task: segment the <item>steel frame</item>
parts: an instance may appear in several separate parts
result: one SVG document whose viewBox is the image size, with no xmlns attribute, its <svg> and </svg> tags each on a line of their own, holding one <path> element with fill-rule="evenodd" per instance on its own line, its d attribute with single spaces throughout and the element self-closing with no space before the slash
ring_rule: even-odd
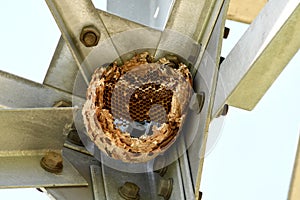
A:
<svg viewBox="0 0 300 200">
<path fill-rule="evenodd" d="M 203 77 L 195 76 L 196 84 L 195 88 L 196 92 L 205 91 L 206 95 L 205 105 L 199 119 L 200 126 L 198 134 L 189 150 L 179 160 L 172 164 L 165 178 L 175 177 L 173 197 L 179 197 L 187 199 L 193 198 L 198 199 L 206 143 L 210 122 L 223 107 L 225 103 L 251 111 L 266 91 L 300 47 L 299 28 L 299 1 L 273 1 L 269 2 L 222 64 L 219 71 L 219 61 L 224 24 L 229 0 L 209 0 L 205 1 L 191 0 L 176 0 L 165 28 L 181 33 L 195 40 L 201 47 L 195 66 L 199 66 L 197 69 Z M 126 43 L 121 43 L 113 39 L 116 34 L 140 28 L 159 35 L 159 31 L 96 9 L 90 0 L 46 0 L 49 7 L 61 31 L 62 35 L 47 74 L 43 85 L 39 84 L 2 72 L 0 74 L 0 83 L 6 87 L 0 87 L 0 92 L 7 95 L 1 95 L 0 100 L 1 107 L 5 108 L 12 107 L 21 109 L 8 110 L 4 109 L 0 110 L 0 117 L 4 118 L 11 113 L 16 114 L 0 123 L 1 127 L 8 127 L 6 131 L 18 134 L 25 137 L 27 133 L 33 135 L 37 133 L 46 132 L 45 137 L 56 134 L 55 138 L 46 144 L 45 150 L 37 146 L 37 151 L 27 148 L 22 149 L 17 145 L 10 146 L 4 143 L 0 152 L 0 158 L 9 163 L 12 155 L 21 160 L 18 164 L 10 162 L 14 165 L 24 166 L 29 163 L 34 163 L 34 167 L 28 168 L 37 169 L 36 163 L 42 154 L 50 150 L 61 151 L 64 138 L 63 127 L 72 122 L 72 112 L 75 108 L 39 108 L 43 107 L 51 107 L 59 100 L 72 101 L 72 96 L 79 101 L 83 101 L 84 94 L 73 94 L 73 83 L 79 70 L 87 84 L 89 76 L 92 72 L 88 63 L 84 63 L 85 59 L 95 47 L 87 47 L 80 39 L 83 28 L 92 26 L 100 32 L 99 43 L 106 41 L 106 48 L 111 56 L 103 57 L 108 63 L 113 58 L 120 56 Z M 46 174 L 49 179 L 45 182 L 41 182 L 38 178 L 28 179 L 29 182 L 17 184 L 17 178 L 13 177 L 10 182 L 1 183 L 0 187 L 47 187 L 47 192 L 56 198 L 68 197 L 70 198 L 92 197 L 92 181 L 89 165 L 100 167 L 102 173 L 103 189 L 107 199 L 112 199 L 116 193 L 115 188 L 106 187 L 108 183 L 121 184 L 119 178 L 137 181 L 141 185 L 147 185 L 155 190 L 156 185 L 160 178 L 152 173 L 148 174 L 132 175 L 119 172 L 114 173 L 89 155 L 64 148 L 66 168 L 70 168 L 72 180 L 64 176 L 58 177 L 52 174 L 48 174 L 38 168 L 39 173 L 44 173 L 44 175 L 31 173 L 33 177 L 42 177 Z M 17 114 L 23 117 L 29 121 L 38 115 L 41 121 L 34 121 L 43 125 L 34 127 L 28 132 L 21 131 L 22 123 L 13 128 L 8 126 L 16 119 Z M 86 183 L 72 167 L 67 160 L 71 162 L 89 183 L 89 187 L 49 188 L 49 186 L 86 185 Z M 299 185 L 296 178 L 291 183 L 290 199 L 297 198 L 295 186 Z M 33 94 L 39 98 L 33 99 L 29 96 L 22 101 L 14 100 L 23 93 Z M 21 176 L 27 174 L 18 168 L 13 169 Z M 295 165 L 294 178 L 299 171 L 297 161 Z M 141 190 L 145 197 L 152 198 L 154 197 L 145 193 L 145 187 Z M 10 166 L 4 168 L 0 168 L 0 172 L 9 171 Z M 34 142 L 30 141 L 26 146 L 33 147 Z M 59 123 L 54 119 L 58 116 L 62 119 Z M 8 175 L 0 173 L 1 180 Z M 259 87 L 253 87 L 254 83 L 259 83 Z M 161 40 L 154 44 L 159 47 Z M 279 54 L 281 55 L 280 59 L 274 57 Z M 7 137 L 11 142 L 14 138 Z M 78 156 L 84 159 L 78 161 Z M 152 179 L 144 179 L 148 176 Z M 157 51 L 156 56 L 161 52 Z"/>
</svg>

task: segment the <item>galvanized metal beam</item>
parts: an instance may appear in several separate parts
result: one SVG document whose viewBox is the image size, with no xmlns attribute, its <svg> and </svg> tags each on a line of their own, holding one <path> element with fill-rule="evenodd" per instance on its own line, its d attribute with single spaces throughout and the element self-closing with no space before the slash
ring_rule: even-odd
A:
<svg viewBox="0 0 300 200">
<path fill-rule="evenodd" d="M 61 101 L 72 102 L 72 95 L 64 92 L 60 90 L 31 81 L 8 73 L 0 71 L 0 86 L 1 84 L 0 91 L 0 107 L 21 108 L 27 108 L 52 107 L 56 102 Z M 76 101 L 81 101 L 81 99 L 75 96 Z"/>
<path fill-rule="evenodd" d="M 88 184 L 88 186 L 80 187 L 49 187 L 45 188 L 49 194 L 58 200 L 70 200 L 70 199 L 74 200 L 89 199 L 93 199 L 93 185 L 90 172 L 90 166 L 93 165 L 100 166 L 101 164 L 93 157 L 89 155 L 80 153 L 76 151 L 66 148 L 63 149 L 63 154 L 73 166 L 77 169 L 80 174 L 80 175 L 84 177 Z M 103 182 L 103 178 L 101 177 L 97 177 L 102 180 L 98 185 L 104 184 Z M 104 190 L 104 186 L 98 189 L 103 192 L 102 194 L 104 194 Z"/>
<path fill-rule="evenodd" d="M 200 1 L 198 0 L 176 0 L 172 9 L 172 11 L 167 23 L 166 28 L 171 29 L 187 36 L 200 43 L 201 37 L 202 39 L 202 34 L 206 31 L 207 25 L 211 17 L 211 15 L 217 1 L 217 0 Z"/>
<path fill-rule="evenodd" d="M 289 191 L 288 200 L 299 200 L 300 198 L 300 139 L 299 137 L 298 147 L 295 160 L 294 168 L 293 173 L 291 179 L 290 189 Z"/>
<path fill-rule="evenodd" d="M 115 14 L 123 18 L 131 21 L 135 21 L 146 26 L 159 30 L 164 30 L 166 23 L 168 19 L 169 13 L 172 7 L 174 0 L 155 1 L 143 0 L 135 1 L 137 0 L 125 0 L 127 1 L 119 0 L 112 1 L 107 1 L 107 12 Z"/>
<path fill-rule="evenodd" d="M 73 93 L 73 89 L 74 83 L 78 74 L 79 69 L 75 60 L 71 53 L 69 47 L 62 36 L 59 41 L 44 80 L 43 84 L 52 87 L 57 88 L 71 94 Z M 124 19 L 114 15 L 105 12 L 97 9 L 98 14 L 106 28 L 107 29 L 103 31 L 107 31 L 111 37 L 117 34 L 134 29 L 142 28 L 146 28 L 144 26 Z M 103 37 L 100 42 L 105 41 Z M 82 97 L 85 97 L 85 94 L 81 94 Z M 102 32 L 102 30 L 99 31 Z"/>
<path fill-rule="evenodd" d="M 178 0 L 175 4 L 171 15 L 168 21 L 166 28 L 176 32 L 176 31 L 187 37 L 191 38 L 202 46 L 200 54 L 196 59 L 196 66 L 199 71 L 199 75 L 195 78 L 198 86 L 195 88 L 196 92 L 205 91 L 206 95 L 205 105 L 203 110 L 192 125 L 197 128 L 190 127 L 190 131 L 197 129 L 198 134 L 192 146 L 189 150 L 189 160 L 187 154 L 184 155 L 179 166 L 178 170 L 173 171 L 171 175 L 176 177 L 186 183 L 189 183 L 189 188 L 193 182 L 195 196 L 197 199 L 202 169 L 203 155 L 209 125 L 211 117 L 212 102 L 214 95 L 217 73 L 218 60 L 220 52 L 220 47 L 224 23 L 224 17 L 227 10 L 228 0 L 223 6 L 224 0 L 214 0 L 202 2 L 196 1 Z M 58 1 L 46 1 L 54 4 L 49 6 L 53 13 L 63 33 L 63 36 L 71 50 L 81 52 L 75 48 L 82 48 L 81 45 L 77 46 L 72 45 L 73 40 L 78 42 L 78 29 L 68 22 L 69 18 L 79 16 L 71 16 L 68 12 L 80 13 L 80 8 L 72 8 L 73 2 L 67 5 Z M 105 49 L 109 50 L 116 48 L 118 53 L 123 52 L 124 47 L 128 48 L 125 37 L 116 38 L 112 37 L 113 45 L 107 45 Z M 113 29 L 120 29 L 121 24 L 116 27 L 112 25 L 110 20 L 105 21 L 106 13 L 100 13 L 100 17 L 107 32 L 109 36 L 113 36 L 114 32 L 122 33 Z M 151 47 L 157 47 L 156 43 L 159 44 L 159 33 L 154 31 L 150 29 L 142 28 L 140 32 L 142 34 L 137 34 L 139 32 L 132 32 L 138 36 L 134 38 L 143 38 L 142 33 L 153 31 L 152 36 L 157 33 L 158 35 L 152 38 L 158 38 L 155 42 L 150 38 Z M 71 53 L 78 60 L 83 61 L 83 58 L 91 53 L 92 50 L 87 53 L 82 53 L 78 59 L 78 54 Z M 218 16 L 220 21 L 217 26 L 215 35 L 211 35 L 216 23 Z M 190 172 L 186 172 L 180 175 L 180 171 L 191 169 L 193 177 L 187 176 Z M 191 188 L 185 189 L 185 196 L 191 197 Z M 66 40 L 64 35 L 73 35 L 72 40 Z M 207 54 L 204 57 L 206 47 L 209 47 L 209 52 L 213 55 Z M 222 15 L 219 13 L 223 5 Z M 83 24 L 83 21 L 80 21 L 76 24 Z M 77 35 L 75 38 L 73 33 L 75 31 Z M 85 4 L 80 6 L 91 6 Z M 110 56 L 111 59 L 117 57 Z M 77 61 L 77 66 L 81 63 Z M 207 44 L 210 39 L 210 45 Z M 63 11 L 66 13 L 61 13 Z M 95 18 L 94 20 L 99 20 Z"/>
<path fill-rule="evenodd" d="M 117 58 L 118 54 L 115 50 L 114 46 L 112 42 L 110 42 L 109 35 L 104 25 L 99 16 L 98 12 L 90 0 L 68 0 L 64 1 L 54 0 L 46 0 L 47 4 L 55 19 L 61 31 L 62 36 L 67 44 L 72 55 L 80 71 L 83 78 L 88 86 L 89 78 L 93 72 L 94 66 L 90 66 L 89 62 L 84 62 L 86 57 L 103 41 L 106 41 L 106 46 L 107 52 L 102 57 L 103 62 L 111 62 L 111 58 Z"/>
<path fill-rule="evenodd" d="M 287 1 L 271 1 L 267 3 L 265 7 L 248 29 L 221 65 L 213 113 L 215 116 L 225 103 L 240 108 L 248 110 L 252 110 L 275 80 L 281 72 L 298 50 L 300 46 L 300 11 L 299 0 L 291 0 Z"/>
<path fill-rule="evenodd" d="M 73 121 L 73 108 L 27 108 L 25 109 L 0 109 L 0 125 L 1 129 L 0 132 L 1 136 L 0 145 L 0 156 L 15 155 L 23 155 L 27 152 L 30 154 L 36 151 L 39 153 L 43 153 L 50 150 L 62 150 L 67 133 L 69 127 Z"/>
<path fill-rule="evenodd" d="M 211 114 L 215 95 L 215 91 L 217 82 L 219 61 L 221 50 L 224 28 L 225 22 L 229 1 L 219 1 L 217 5 L 219 5 L 214 8 L 214 12 L 217 16 L 212 17 L 209 23 L 213 28 L 213 30 L 207 29 L 206 31 L 211 34 L 205 33 L 205 35 L 209 35 L 208 39 L 208 43 L 205 49 L 197 74 L 194 80 L 195 92 L 204 91 L 205 93 L 205 103 L 201 114 L 197 131 L 198 134 L 195 137 L 191 146 L 188 151 L 189 162 L 195 190 L 195 198 L 197 199 L 199 196 L 199 192 L 204 160 L 209 127 L 212 118 Z M 198 76 L 202 76 L 202 81 L 198 82 L 199 78 Z M 191 129 L 195 129 L 195 124 Z M 200 84 L 200 88 L 196 85 Z"/>
<path fill-rule="evenodd" d="M 69 129 L 73 120 L 73 108 L 37 108 L 31 109 L 0 109 L 0 134 L 1 138 L 0 143 L 0 188 L 25 187 L 37 187 L 70 186 L 87 185 L 86 181 L 81 176 L 65 158 L 63 161 L 63 170 L 59 175 L 45 171 L 40 164 L 41 158 L 49 151 L 60 153 L 63 147 L 63 144 Z"/>
<path fill-rule="evenodd" d="M 264 7 L 268 0 L 231 0 L 230 2 L 228 11 L 227 16 L 228 19 L 236 21 L 250 24 L 256 17 L 259 13 L 263 7 Z"/>
</svg>

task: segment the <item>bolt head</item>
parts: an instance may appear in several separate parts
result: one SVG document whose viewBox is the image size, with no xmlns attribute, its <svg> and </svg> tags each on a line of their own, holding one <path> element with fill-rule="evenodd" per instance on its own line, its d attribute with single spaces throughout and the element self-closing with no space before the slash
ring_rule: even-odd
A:
<svg viewBox="0 0 300 200">
<path fill-rule="evenodd" d="M 170 199 L 171 193 L 172 195 L 173 185 L 173 179 L 171 178 L 167 179 L 168 180 L 164 179 L 161 179 L 161 180 L 159 184 L 158 193 L 158 195 L 164 197 L 165 200 L 166 200 Z"/>
<path fill-rule="evenodd" d="M 124 199 L 129 200 L 138 200 L 140 199 L 139 192 L 140 189 L 139 188 L 136 184 L 129 182 L 125 182 L 124 185 L 119 188 L 119 192 L 120 196 L 122 196 Z"/>
<path fill-rule="evenodd" d="M 189 108 L 197 113 L 197 114 L 200 113 L 204 105 L 205 95 L 204 91 L 199 93 L 194 93 L 193 96 L 192 96 L 190 101 Z"/>
<path fill-rule="evenodd" d="M 54 173 L 61 173 L 63 168 L 63 159 L 61 154 L 54 152 L 47 152 L 45 156 L 41 159 L 40 164 L 42 168 L 49 172 Z"/>
<path fill-rule="evenodd" d="M 92 47 L 97 45 L 99 41 L 100 37 L 100 33 L 96 27 L 92 26 L 87 26 L 82 29 L 80 36 L 80 41 L 87 47 Z"/>
</svg>

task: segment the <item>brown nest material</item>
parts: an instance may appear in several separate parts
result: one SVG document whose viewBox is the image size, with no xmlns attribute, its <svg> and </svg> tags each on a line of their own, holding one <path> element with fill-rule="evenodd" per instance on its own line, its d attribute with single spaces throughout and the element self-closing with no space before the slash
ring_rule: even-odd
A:
<svg viewBox="0 0 300 200">
<path fill-rule="evenodd" d="M 126 162 L 132 162 L 136 163 L 149 161 L 166 150 L 175 141 L 178 136 L 186 115 L 187 105 L 191 95 L 191 75 L 186 65 L 178 62 L 172 62 L 165 58 L 161 58 L 155 63 L 147 51 L 137 55 L 120 67 L 115 63 L 106 68 L 102 67 L 95 70 L 87 91 L 87 98 L 82 111 L 85 126 L 87 130 L 87 134 L 97 147 L 111 157 Z"/>
</svg>

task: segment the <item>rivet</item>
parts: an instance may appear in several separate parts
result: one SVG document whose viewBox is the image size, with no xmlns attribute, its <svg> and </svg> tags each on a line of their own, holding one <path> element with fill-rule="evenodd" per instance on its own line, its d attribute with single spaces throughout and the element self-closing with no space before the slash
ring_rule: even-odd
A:
<svg viewBox="0 0 300 200">
<path fill-rule="evenodd" d="M 120 187 L 118 191 L 119 191 L 120 196 L 127 200 L 139 200 L 140 198 L 139 192 L 140 188 L 135 184 L 130 182 L 125 182 L 123 186 Z"/>
<path fill-rule="evenodd" d="M 172 195 L 173 185 L 173 179 L 171 178 L 167 179 L 168 180 L 164 179 L 161 179 L 159 185 L 158 191 L 158 195 L 164 197 L 165 200 L 166 200 L 170 199 L 171 193 Z"/>
<path fill-rule="evenodd" d="M 61 173 L 63 169 L 63 159 L 61 154 L 54 152 L 47 152 L 45 156 L 41 159 L 40 164 L 42 168 L 49 172 L 54 173 Z"/>
</svg>

